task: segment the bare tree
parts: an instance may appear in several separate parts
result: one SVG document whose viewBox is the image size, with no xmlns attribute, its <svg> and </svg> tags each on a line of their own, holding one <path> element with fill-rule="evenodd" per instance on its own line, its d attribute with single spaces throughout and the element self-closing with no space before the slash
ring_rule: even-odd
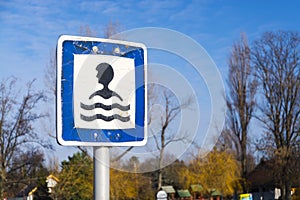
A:
<svg viewBox="0 0 300 200">
<path fill-rule="evenodd" d="M 82 26 L 82 24 L 79 29 L 79 34 L 84 35 L 82 36 L 86 36 L 95 37 L 97 35 L 96 32 L 97 31 L 92 30 L 89 25 Z"/>
<path fill-rule="evenodd" d="M 105 27 L 103 33 L 104 33 L 104 37 L 106 38 L 110 38 L 115 35 L 121 32 L 122 29 L 120 23 L 118 22 L 114 22 L 110 21 Z M 117 39 L 116 37 L 115 39 Z"/>
<path fill-rule="evenodd" d="M 10 174 L 19 169 L 30 164 L 29 159 L 18 159 L 21 155 L 25 155 L 30 146 L 35 146 L 39 147 L 41 145 L 45 147 L 51 147 L 46 143 L 45 143 L 39 138 L 37 133 L 34 130 L 33 123 L 45 115 L 37 114 L 36 110 L 38 104 L 43 100 L 44 96 L 43 92 L 40 92 L 33 90 L 33 81 L 28 83 L 27 86 L 22 88 L 24 91 L 16 90 L 17 80 L 16 78 L 10 78 L 6 80 L 3 80 L 0 84 L 0 199 L 4 199 L 4 194 L 9 185 L 15 183 L 8 178 Z M 20 162 L 14 162 L 17 158 Z"/>
<path fill-rule="evenodd" d="M 227 97 L 227 105 L 228 109 L 227 122 L 228 133 L 232 135 L 236 150 L 238 159 L 241 163 L 241 174 L 244 181 L 242 182 L 243 192 L 247 192 L 247 188 L 245 183 L 247 179 L 247 149 L 248 135 L 250 122 L 253 116 L 253 112 L 255 108 L 255 97 L 257 89 L 257 81 L 255 80 L 254 71 L 252 67 L 251 68 L 250 50 L 245 34 L 242 34 L 240 41 L 239 41 L 233 45 L 231 53 L 228 64 L 229 66 L 228 80 L 229 94 Z"/>
<path fill-rule="evenodd" d="M 298 33 L 289 31 L 280 31 L 276 32 L 267 32 L 263 34 L 261 38 L 255 41 L 252 52 L 253 58 L 257 72 L 257 76 L 260 82 L 263 101 L 259 106 L 260 112 L 258 119 L 262 122 L 266 129 L 266 133 L 270 133 L 274 145 L 273 154 L 278 169 L 275 173 L 280 185 L 283 199 L 291 199 L 290 187 L 293 176 L 292 170 L 295 166 L 291 165 L 294 151 L 299 148 L 300 140 L 300 38 Z"/>
<path fill-rule="evenodd" d="M 49 55 L 49 63 L 47 63 L 44 74 L 44 80 L 46 87 L 49 91 L 50 95 L 51 93 L 50 97 L 52 97 L 56 96 L 56 61 L 55 52 L 52 48 Z"/>
<path fill-rule="evenodd" d="M 185 133 L 180 133 L 180 136 L 175 136 L 170 128 L 177 117 L 179 116 L 183 109 L 187 108 L 192 102 L 192 98 L 188 98 L 185 102 L 179 103 L 175 96 L 172 92 L 167 89 L 160 86 L 155 86 L 151 85 L 149 88 L 150 91 L 148 104 L 149 102 L 149 108 L 156 104 L 160 105 L 162 109 L 162 113 L 158 114 L 153 112 L 155 111 L 149 113 L 149 117 L 148 124 L 154 123 L 155 119 L 158 123 L 159 128 L 156 129 L 156 133 L 152 133 L 155 143 L 157 150 L 159 150 L 158 161 L 158 190 L 162 185 L 163 179 L 162 174 L 163 176 L 164 159 L 165 151 L 168 145 L 175 142 L 184 142 L 188 139 Z"/>
</svg>

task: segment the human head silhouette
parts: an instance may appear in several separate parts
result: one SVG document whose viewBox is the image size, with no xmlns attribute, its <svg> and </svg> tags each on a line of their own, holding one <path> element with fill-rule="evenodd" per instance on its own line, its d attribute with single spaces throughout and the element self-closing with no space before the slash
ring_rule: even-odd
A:
<svg viewBox="0 0 300 200">
<path fill-rule="evenodd" d="M 107 88 L 109 83 L 110 83 L 114 76 L 114 72 L 112 66 L 107 63 L 103 63 L 99 64 L 96 68 L 96 69 L 98 72 L 97 76 L 96 77 L 98 78 L 98 82 L 104 86 L 104 88 Z"/>
</svg>

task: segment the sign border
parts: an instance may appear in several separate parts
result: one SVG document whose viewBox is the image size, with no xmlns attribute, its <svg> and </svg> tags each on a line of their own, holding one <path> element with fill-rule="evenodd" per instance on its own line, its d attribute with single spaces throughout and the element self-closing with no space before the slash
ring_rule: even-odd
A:
<svg viewBox="0 0 300 200">
<path fill-rule="evenodd" d="M 57 46 L 56 59 L 57 63 L 56 86 L 56 131 L 57 139 L 58 143 L 64 146 L 143 146 L 146 144 L 148 135 L 147 132 L 147 82 L 147 49 L 145 45 L 141 43 L 132 42 L 119 40 L 100 38 L 68 35 L 61 35 L 58 39 Z M 145 102 L 144 109 L 145 107 L 144 114 L 144 137 L 142 141 L 117 142 L 97 142 L 75 141 L 65 141 L 62 136 L 63 136 L 62 129 L 63 125 L 62 110 L 62 92 L 61 94 L 62 86 L 62 82 L 61 77 L 62 79 L 63 59 L 63 43 L 66 41 L 78 41 L 97 42 L 101 42 L 115 44 L 130 46 L 142 48 L 144 52 L 144 104 Z"/>
</svg>

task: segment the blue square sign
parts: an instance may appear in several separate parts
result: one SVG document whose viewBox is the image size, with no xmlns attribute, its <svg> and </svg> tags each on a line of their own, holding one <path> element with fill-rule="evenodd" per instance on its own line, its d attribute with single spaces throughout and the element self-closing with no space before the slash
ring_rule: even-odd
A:
<svg viewBox="0 0 300 200">
<path fill-rule="evenodd" d="M 63 35 L 59 37 L 57 47 L 57 140 L 61 145 L 82 146 L 141 146 L 145 144 L 147 139 L 147 125 L 146 121 L 147 117 L 147 53 L 146 48 L 143 44 L 116 40 L 87 37 Z"/>
</svg>

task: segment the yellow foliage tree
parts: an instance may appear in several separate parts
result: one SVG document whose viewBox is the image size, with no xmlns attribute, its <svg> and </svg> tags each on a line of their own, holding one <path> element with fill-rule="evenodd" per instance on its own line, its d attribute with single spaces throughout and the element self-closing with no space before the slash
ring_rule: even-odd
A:
<svg viewBox="0 0 300 200">
<path fill-rule="evenodd" d="M 145 176 L 141 173 L 133 173 L 117 170 L 111 167 L 110 172 L 110 195 L 112 200 L 125 200 L 129 199 L 134 200 L 152 200 L 155 194 L 155 193 L 151 187 L 151 180 L 147 177 Z M 133 167 L 139 167 L 136 165 L 132 166 L 130 165 L 130 161 L 127 163 L 125 163 L 129 166 L 123 166 L 124 168 Z M 118 163 L 114 163 L 115 165 Z"/>
<path fill-rule="evenodd" d="M 136 189 L 135 178 L 134 174 L 133 173 L 131 178 L 131 174 L 113 169 L 111 169 L 110 172 L 110 181 L 111 185 L 110 190 L 111 199 L 117 200 L 128 199 L 135 199 L 135 198 L 138 194 L 137 195 L 138 190 Z"/>
<path fill-rule="evenodd" d="M 236 191 L 241 189 L 241 186 L 239 182 L 240 178 L 240 167 L 237 161 L 232 154 L 224 151 L 219 151 L 215 149 L 202 158 L 193 159 L 187 169 L 181 171 L 181 177 L 182 184 L 187 188 L 192 184 L 201 184 L 206 191 L 207 195 L 208 195 L 214 190 L 221 192 L 223 196 L 230 196 Z"/>
</svg>

